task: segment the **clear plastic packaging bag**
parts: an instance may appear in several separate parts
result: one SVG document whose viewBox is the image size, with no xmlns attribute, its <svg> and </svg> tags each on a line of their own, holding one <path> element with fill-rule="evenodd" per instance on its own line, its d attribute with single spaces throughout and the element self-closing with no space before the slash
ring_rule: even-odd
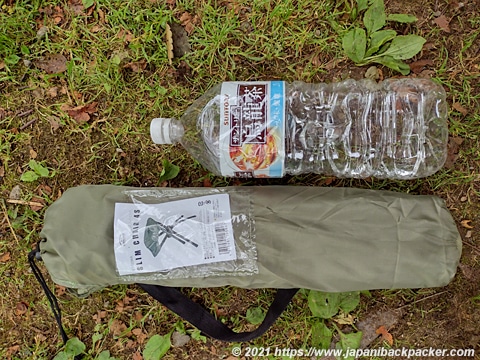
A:
<svg viewBox="0 0 480 360">
<path fill-rule="evenodd" d="M 194 189 L 183 189 L 159 188 L 153 189 L 124 190 L 124 194 L 129 198 L 130 202 L 116 203 L 114 222 L 114 245 L 117 275 L 125 282 L 140 282 L 163 279 L 199 278 L 221 276 L 244 276 L 258 273 L 254 218 L 250 192 L 239 189 Z"/>
</svg>

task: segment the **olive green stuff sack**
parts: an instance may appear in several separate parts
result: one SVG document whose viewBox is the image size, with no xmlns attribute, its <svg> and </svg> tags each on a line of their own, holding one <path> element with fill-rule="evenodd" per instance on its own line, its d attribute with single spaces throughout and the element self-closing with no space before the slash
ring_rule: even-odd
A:
<svg viewBox="0 0 480 360">
<path fill-rule="evenodd" d="M 216 287 L 230 285 L 243 288 L 303 288 L 332 292 L 380 289 L 436 287 L 448 284 L 455 274 L 461 253 L 461 239 L 454 222 L 442 199 L 434 196 L 420 196 L 394 192 L 344 188 L 331 188 L 292 186 L 271 186 L 211 188 L 167 188 L 141 189 L 156 193 L 154 198 L 165 202 L 216 194 L 228 194 L 232 217 L 240 216 L 248 217 L 249 227 L 241 233 L 234 226 L 234 238 L 249 236 L 255 249 L 249 259 L 255 266 L 245 273 L 233 269 L 230 276 L 228 270 L 199 277 L 197 272 L 174 278 L 151 275 L 118 275 L 114 252 L 114 233 L 113 224 L 115 204 L 136 201 L 126 193 L 140 189 L 107 185 L 88 185 L 69 189 L 46 211 L 44 228 L 41 233 L 40 253 L 52 279 L 55 283 L 86 294 L 110 285 L 125 283 L 140 283 L 176 287 Z M 144 202 L 151 202 L 153 198 L 146 196 Z"/>
</svg>

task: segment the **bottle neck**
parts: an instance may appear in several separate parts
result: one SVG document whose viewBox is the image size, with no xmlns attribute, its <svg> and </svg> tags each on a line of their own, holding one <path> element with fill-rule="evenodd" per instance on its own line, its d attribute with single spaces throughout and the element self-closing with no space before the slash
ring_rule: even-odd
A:
<svg viewBox="0 0 480 360">
<path fill-rule="evenodd" d="M 181 122 L 175 119 L 169 118 L 156 118 L 151 121 L 150 128 L 150 134 L 152 139 L 154 143 L 159 144 L 174 144 L 180 142 L 180 141 L 184 135 L 184 128 Z"/>
<path fill-rule="evenodd" d="M 180 121 L 175 119 L 171 119 L 168 130 L 169 132 L 170 143 L 175 144 L 180 142 L 184 135 L 184 129 L 183 125 Z"/>
</svg>

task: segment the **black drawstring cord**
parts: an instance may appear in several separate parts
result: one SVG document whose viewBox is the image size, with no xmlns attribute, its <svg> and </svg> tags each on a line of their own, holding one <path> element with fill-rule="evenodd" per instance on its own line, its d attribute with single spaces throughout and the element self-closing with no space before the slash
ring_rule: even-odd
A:
<svg viewBox="0 0 480 360">
<path fill-rule="evenodd" d="M 36 246 L 28 255 L 28 260 L 33 273 L 43 289 L 46 295 L 56 321 L 59 328 L 62 339 L 65 345 L 67 343 L 68 337 L 63 327 L 62 323 L 61 314 L 61 310 L 58 304 L 57 300 L 55 296 L 48 286 L 40 270 L 34 260 L 41 260 L 39 243 L 38 242 Z M 75 356 L 75 360 L 81 359 L 83 356 Z"/>
</svg>

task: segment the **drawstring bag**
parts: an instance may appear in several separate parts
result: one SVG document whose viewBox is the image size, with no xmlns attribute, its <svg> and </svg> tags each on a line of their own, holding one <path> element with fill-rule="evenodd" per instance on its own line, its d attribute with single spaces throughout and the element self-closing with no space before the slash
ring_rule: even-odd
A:
<svg viewBox="0 0 480 360">
<path fill-rule="evenodd" d="M 55 297 L 48 288 L 36 264 L 36 259 L 42 259 L 52 280 L 80 297 L 111 285 L 136 283 L 156 299 L 210 337 L 225 341 L 249 341 L 263 334 L 281 314 L 299 288 L 333 292 L 340 292 L 382 289 L 437 287 L 447 285 L 455 275 L 461 252 L 461 239 L 455 224 L 443 200 L 434 196 L 412 195 L 394 192 L 348 188 L 330 188 L 295 186 L 265 186 L 210 188 L 138 188 L 107 185 L 87 185 L 69 189 L 47 209 L 38 247 L 28 257 L 36 275 L 46 292 L 65 341 L 66 337 L 61 325 L 61 314 Z M 262 324 L 252 332 L 236 333 L 214 317 L 209 311 L 185 296 L 177 289 L 183 287 L 219 287 L 228 285 L 243 288 L 274 288 L 278 290 Z"/>
</svg>

